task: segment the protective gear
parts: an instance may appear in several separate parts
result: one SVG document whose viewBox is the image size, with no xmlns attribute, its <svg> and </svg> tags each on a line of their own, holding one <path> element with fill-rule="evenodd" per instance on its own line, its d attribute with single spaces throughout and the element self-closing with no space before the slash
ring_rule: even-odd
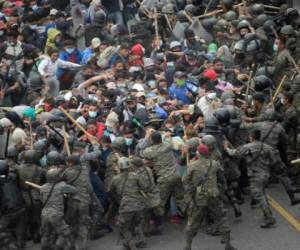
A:
<svg viewBox="0 0 300 250">
<path fill-rule="evenodd" d="M 234 4 L 234 0 L 224 0 L 222 1 L 225 8 L 227 9 L 231 9 L 232 8 Z"/>
<path fill-rule="evenodd" d="M 217 145 L 217 142 L 215 137 L 211 135 L 206 135 L 202 137 L 201 142 L 206 145 L 209 149 L 215 149 Z"/>
<path fill-rule="evenodd" d="M 144 165 L 144 161 L 139 157 L 132 157 L 134 158 L 130 159 L 130 164 L 136 167 L 140 167 Z"/>
<path fill-rule="evenodd" d="M 217 21 L 216 25 L 222 29 L 222 30 L 226 30 L 228 27 L 228 23 L 225 19 L 221 19 Z"/>
<path fill-rule="evenodd" d="M 63 160 L 61 154 L 56 151 L 50 151 L 47 155 L 47 162 L 48 166 L 57 165 L 59 165 L 63 163 Z"/>
<path fill-rule="evenodd" d="M 300 84 L 300 74 L 296 75 L 293 81 L 293 84 L 298 84 L 296 85 Z"/>
<path fill-rule="evenodd" d="M 273 109 L 268 109 L 264 112 L 264 116 L 266 120 L 272 121 L 276 121 L 278 117 L 276 111 Z"/>
<path fill-rule="evenodd" d="M 17 149 L 13 146 L 9 146 L 11 147 L 8 147 L 7 152 L 7 158 L 17 158 L 19 153 Z"/>
<path fill-rule="evenodd" d="M 204 131 L 205 133 L 209 133 L 214 132 L 212 133 L 219 132 L 219 123 L 216 117 L 214 116 L 208 119 L 206 119 L 204 123 L 205 123 Z"/>
<path fill-rule="evenodd" d="M 56 183 L 60 178 L 60 170 L 58 169 L 49 169 L 51 170 L 47 171 L 46 176 L 47 182 L 50 183 Z"/>
<path fill-rule="evenodd" d="M 280 30 L 280 35 L 291 36 L 295 35 L 295 31 L 293 27 L 290 25 L 284 25 Z"/>
<path fill-rule="evenodd" d="M 177 18 L 179 22 L 183 23 L 188 22 L 188 20 L 186 16 L 185 15 L 183 10 L 180 10 L 177 14 Z"/>
<path fill-rule="evenodd" d="M 33 77 L 29 79 L 29 85 L 30 89 L 34 90 L 38 90 L 42 88 L 43 86 L 43 82 L 40 76 L 38 74 L 37 76 L 33 76 Z"/>
<path fill-rule="evenodd" d="M 67 48 L 65 49 L 68 54 L 72 54 L 75 50 L 75 48 Z"/>
<path fill-rule="evenodd" d="M 236 19 L 237 19 L 237 13 L 235 11 L 231 10 L 227 12 L 224 17 L 226 21 L 230 22 Z"/>
<path fill-rule="evenodd" d="M 124 170 L 130 168 L 130 162 L 128 158 L 126 157 L 121 157 L 120 159 L 119 157 L 118 164 L 120 170 Z"/>
<path fill-rule="evenodd" d="M 162 7 L 162 13 L 167 14 L 171 14 L 169 15 L 175 14 L 176 10 L 175 12 L 175 8 L 174 4 L 170 3 L 167 4 Z"/>
<path fill-rule="evenodd" d="M 7 175 L 8 173 L 9 168 L 8 164 L 6 160 L 0 160 L 0 175 Z"/>
<path fill-rule="evenodd" d="M 90 119 L 91 118 L 95 118 L 97 116 L 97 112 L 95 111 L 90 111 L 88 112 L 89 114 Z"/>
<path fill-rule="evenodd" d="M 94 17 L 93 22 L 99 24 L 104 24 L 106 21 L 106 16 L 104 12 L 102 11 L 97 11 L 94 15 Z"/>
<path fill-rule="evenodd" d="M 214 113 L 214 115 L 217 119 L 219 123 L 219 124 L 223 125 L 227 125 L 229 123 L 230 119 L 230 114 L 228 110 L 224 108 L 221 108 L 217 109 Z"/>
<path fill-rule="evenodd" d="M 40 152 L 44 154 L 47 150 L 47 145 L 46 140 L 40 140 L 36 141 L 33 145 L 33 149 L 37 151 L 39 154 Z"/>
<path fill-rule="evenodd" d="M 24 162 L 27 163 L 32 164 L 37 163 L 37 162 L 39 159 L 38 154 L 36 150 L 28 150 L 24 152 L 23 157 Z"/>
<path fill-rule="evenodd" d="M 117 137 L 112 143 L 112 149 L 119 150 L 117 151 L 125 152 L 126 150 L 126 142 L 124 138 L 122 137 Z"/>
<path fill-rule="evenodd" d="M 272 80 L 266 76 L 264 75 L 259 75 L 254 78 L 255 85 L 254 87 L 255 91 L 262 91 L 272 86 Z"/>
<path fill-rule="evenodd" d="M 193 138 L 189 139 L 186 143 L 187 148 L 188 146 L 188 151 L 191 155 L 191 153 L 196 153 L 198 147 L 200 143 L 199 139 L 197 138 Z"/>
<path fill-rule="evenodd" d="M 131 138 L 125 138 L 126 144 L 127 146 L 131 146 L 133 142 L 133 139 Z"/>
<path fill-rule="evenodd" d="M 188 14 L 193 16 L 195 15 L 197 11 L 197 7 L 195 5 L 191 4 L 187 4 L 184 9 L 184 11 Z"/>
<path fill-rule="evenodd" d="M 265 14 L 261 14 L 259 15 L 254 19 L 256 20 L 254 20 L 257 25 L 257 27 L 259 27 L 263 25 L 268 19 L 268 16 Z"/>
<path fill-rule="evenodd" d="M 257 16 L 264 13 L 264 5 L 262 4 L 253 4 L 250 8 L 250 12 L 253 16 Z"/>
<path fill-rule="evenodd" d="M 212 29 L 215 24 L 216 26 L 217 20 L 215 17 L 210 17 L 212 18 L 207 18 L 202 20 L 202 22 L 201 22 L 203 27 L 207 30 L 208 30 Z"/>
<path fill-rule="evenodd" d="M 247 20 L 244 20 L 240 21 L 237 27 L 238 30 L 245 28 L 249 29 L 250 30 L 251 25 L 250 24 Z"/>
<path fill-rule="evenodd" d="M 237 42 L 234 46 L 234 51 L 242 51 L 243 53 L 245 46 L 245 41 L 243 40 L 241 40 Z"/>
</svg>

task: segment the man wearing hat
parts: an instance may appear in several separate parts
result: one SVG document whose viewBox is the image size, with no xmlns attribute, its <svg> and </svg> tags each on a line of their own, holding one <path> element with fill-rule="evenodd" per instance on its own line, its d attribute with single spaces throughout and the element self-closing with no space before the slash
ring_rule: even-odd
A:
<svg viewBox="0 0 300 250">
<path fill-rule="evenodd" d="M 82 55 L 81 64 L 86 65 L 92 57 L 92 56 L 98 52 L 99 52 L 99 48 L 101 44 L 101 40 L 98 38 L 96 37 L 91 40 L 91 45 L 85 49 L 82 53 Z"/>
</svg>

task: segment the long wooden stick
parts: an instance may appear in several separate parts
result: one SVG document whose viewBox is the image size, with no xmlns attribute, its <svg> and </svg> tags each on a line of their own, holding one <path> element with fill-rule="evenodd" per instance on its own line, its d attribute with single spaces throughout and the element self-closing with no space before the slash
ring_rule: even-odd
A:
<svg viewBox="0 0 300 250">
<path fill-rule="evenodd" d="M 298 159 L 293 160 L 289 163 L 294 164 L 300 163 L 300 158 Z"/>
<path fill-rule="evenodd" d="M 164 16 L 169 27 L 170 31 L 173 31 L 173 29 L 171 25 L 170 21 L 167 14 L 164 14 Z"/>
<path fill-rule="evenodd" d="M 199 18 L 203 18 L 215 15 L 221 13 L 225 12 L 224 11 L 223 9 L 219 9 L 221 10 L 217 10 L 201 15 L 197 17 Z M 234 5 L 233 8 L 237 8 L 243 5 L 243 3 L 239 3 L 241 4 Z"/>
<path fill-rule="evenodd" d="M 191 24 L 193 21 L 192 17 L 190 15 L 189 16 L 187 12 L 186 14 L 186 11 L 185 11 L 182 12 Z"/>
<path fill-rule="evenodd" d="M 209 0 L 209 1 L 205 9 L 204 15 L 205 14 L 207 14 L 207 12 L 213 0 Z"/>
<path fill-rule="evenodd" d="M 281 89 L 283 84 L 287 78 L 287 75 L 284 75 L 281 80 L 279 85 L 278 86 L 272 99 L 272 103 L 274 103 L 274 102 L 277 97 L 277 96 L 279 93 Z"/>
<path fill-rule="evenodd" d="M 94 141 L 95 143 L 99 145 L 99 144 L 95 138 L 82 127 L 82 125 L 81 125 L 67 112 L 64 108 L 60 106 L 59 108 L 70 121 L 85 134 L 90 141 Z"/>
<path fill-rule="evenodd" d="M 280 10 L 280 8 L 275 6 L 268 5 L 264 5 L 264 9 L 265 8 L 276 10 Z"/>
<path fill-rule="evenodd" d="M 25 181 L 25 184 L 34 188 L 41 189 L 41 186 L 32 182 L 28 181 Z"/>
<path fill-rule="evenodd" d="M 68 156 L 72 155 L 71 154 L 71 153 L 68 140 L 67 135 L 65 128 L 65 126 L 62 127 L 64 139 L 65 148 Z"/>
</svg>

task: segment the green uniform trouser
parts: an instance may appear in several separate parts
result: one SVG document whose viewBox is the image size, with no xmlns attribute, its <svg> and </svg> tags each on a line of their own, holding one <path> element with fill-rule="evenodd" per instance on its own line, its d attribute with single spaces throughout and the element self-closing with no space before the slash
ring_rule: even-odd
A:
<svg viewBox="0 0 300 250">
<path fill-rule="evenodd" d="M 268 182 L 269 178 L 269 174 L 259 173 L 259 175 L 256 175 L 249 177 L 250 188 L 252 199 L 254 199 L 259 205 L 263 212 L 266 219 L 267 220 L 273 219 L 272 212 L 269 205 L 265 192 L 265 188 Z"/>
<path fill-rule="evenodd" d="M 144 238 L 141 228 L 142 217 L 141 215 L 142 211 L 135 211 L 133 212 L 125 212 L 119 213 L 118 219 L 121 237 L 123 241 L 123 245 L 126 246 L 131 246 L 135 243 L 136 239 L 135 235 L 137 238 L 142 239 Z"/>
<path fill-rule="evenodd" d="M 175 198 L 177 207 L 183 211 L 185 210 L 184 197 L 182 183 L 180 175 L 176 173 L 176 174 L 167 179 L 165 179 L 161 181 L 158 179 L 157 186 L 159 190 L 160 193 L 161 203 L 158 210 L 160 211 L 160 215 L 162 215 L 166 204 L 171 195 L 173 194 Z"/>
<path fill-rule="evenodd" d="M 199 228 L 204 220 L 208 214 L 213 220 L 216 226 L 217 231 L 219 231 L 225 238 L 225 235 L 229 239 L 230 227 L 226 224 L 225 215 L 223 209 L 223 205 L 221 199 L 218 197 L 208 197 L 206 201 L 206 205 L 199 205 L 191 204 L 188 210 L 188 221 L 185 229 L 186 233 L 186 240 L 187 245 L 191 245 L 193 239 L 197 233 Z"/>
<path fill-rule="evenodd" d="M 66 223 L 62 215 L 47 213 L 49 214 L 42 214 L 41 237 L 41 249 L 44 250 L 52 249 L 59 250 L 67 250 L 71 249 L 71 235 L 70 228 Z"/>
</svg>

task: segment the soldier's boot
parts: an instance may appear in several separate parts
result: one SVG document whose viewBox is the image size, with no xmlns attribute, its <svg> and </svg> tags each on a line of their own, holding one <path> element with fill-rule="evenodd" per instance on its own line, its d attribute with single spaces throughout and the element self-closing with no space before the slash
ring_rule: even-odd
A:
<svg viewBox="0 0 300 250">
<path fill-rule="evenodd" d="M 224 234 L 223 232 L 221 243 L 224 244 L 225 244 L 225 250 L 238 250 L 231 245 L 230 232 L 225 232 Z"/>
<path fill-rule="evenodd" d="M 267 219 L 266 219 L 265 223 L 263 223 L 260 227 L 264 229 L 272 228 L 276 226 L 276 220 L 272 217 Z"/>
<path fill-rule="evenodd" d="M 287 191 L 288 197 L 289 195 L 290 201 L 292 206 L 296 205 L 300 203 L 300 199 L 295 197 L 295 195 L 293 191 Z"/>
<path fill-rule="evenodd" d="M 194 236 L 190 234 L 187 232 L 186 235 L 186 243 L 184 248 L 182 249 L 185 250 L 190 250 L 192 249 L 191 245 L 192 247 L 192 243 Z"/>
</svg>

